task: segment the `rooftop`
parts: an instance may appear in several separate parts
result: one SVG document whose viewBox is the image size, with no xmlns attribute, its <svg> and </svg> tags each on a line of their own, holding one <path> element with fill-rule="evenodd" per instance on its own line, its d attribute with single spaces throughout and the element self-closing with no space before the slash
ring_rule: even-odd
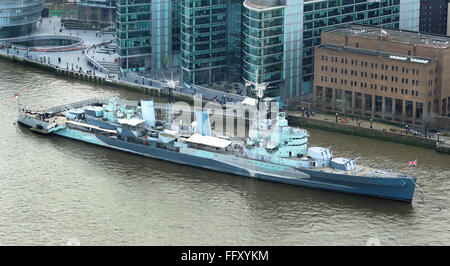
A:
<svg viewBox="0 0 450 266">
<path fill-rule="evenodd" d="M 134 118 L 130 118 L 132 119 L 118 119 L 118 123 L 120 124 L 124 124 L 132 126 L 136 126 L 144 122 L 145 122 L 145 120 Z"/>
<path fill-rule="evenodd" d="M 341 27 L 333 29 L 328 31 L 334 33 L 346 36 L 357 36 L 367 38 L 376 39 L 381 36 L 391 38 L 392 40 L 397 42 L 413 44 L 431 47 L 445 49 L 450 47 L 450 37 L 444 36 L 443 35 L 427 34 L 404 30 L 392 29 L 387 29 L 373 26 L 361 25 L 348 25 L 350 26 Z"/>
<path fill-rule="evenodd" d="M 211 136 L 205 136 L 198 134 L 194 134 L 189 138 L 185 141 L 191 143 L 204 145 L 219 148 L 224 148 L 228 146 L 232 143 L 231 141 Z"/>
<path fill-rule="evenodd" d="M 435 59 L 422 57 L 412 56 L 408 56 L 399 54 L 384 52 L 373 50 L 362 48 L 357 48 L 337 45 L 327 44 L 317 46 L 320 48 L 339 51 L 353 53 L 366 55 L 373 56 L 389 58 L 391 60 L 395 60 L 420 64 L 427 64 L 431 63 L 435 61 Z"/>
</svg>

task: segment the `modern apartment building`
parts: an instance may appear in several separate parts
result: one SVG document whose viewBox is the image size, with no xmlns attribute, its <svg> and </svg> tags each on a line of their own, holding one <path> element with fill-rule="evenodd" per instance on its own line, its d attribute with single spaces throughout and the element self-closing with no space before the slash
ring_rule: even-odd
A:
<svg viewBox="0 0 450 266">
<path fill-rule="evenodd" d="M 41 12 L 43 8 L 44 0 L 23 0 L 19 1 L 13 0 L 0 0 L 0 38 L 9 38 L 28 34 L 36 27 L 36 23 L 41 19 Z"/>
<path fill-rule="evenodd" d="M 326 110 L 379 118 L 387 120 L 419 125 L 423 125 L 431 114 L 446 116 L 450 116 L 450 38 L 444 36 L 420 34 L 416 32 L 404 31 L 357 25 L 351 25 L 322 33 L 322 44 L 315 48 L 315 69 L 314 106 Z"/>
</svg>

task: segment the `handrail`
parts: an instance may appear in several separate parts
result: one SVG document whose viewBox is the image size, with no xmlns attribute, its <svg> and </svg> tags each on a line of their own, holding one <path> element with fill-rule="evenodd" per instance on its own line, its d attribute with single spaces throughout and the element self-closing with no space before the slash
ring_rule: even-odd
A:
<svg viewBox="0 0 450 266">
<path fill-rule="evenodd" d="M 93 64 L 96 67 L 103 70 L 107 74 L 111 73 L 110 72 L 109 70 L 104 67 L 99 63 L 95 60 L 89 56 L 89 50 L 95 46 L 102 45 L 106 45 L 114 41 L 113 40 L 112 38 L 111 40 L 97 44 L 93 44 L 89 47 L 86 49 L 86 53 L 85 54 L 89 62 Z"/>
</svg>

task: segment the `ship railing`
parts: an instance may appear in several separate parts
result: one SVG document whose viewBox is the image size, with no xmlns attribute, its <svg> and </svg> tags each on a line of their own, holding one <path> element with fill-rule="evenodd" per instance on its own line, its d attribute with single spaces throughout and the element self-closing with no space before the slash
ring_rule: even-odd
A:
<svg viewBox="0 0 450 266">
<path fill-rule="evenodd" d="M 58 113 L 75 109 L 82 107 L 88 106 L 101 104 L 105 104 L 108 102 L 107 98 L 92 98 L 87 100 L 76 102 L 69 104 L 61 105 L 53 107 L 47 109 L 47 112 L 52 113 Z"/>
</svg>

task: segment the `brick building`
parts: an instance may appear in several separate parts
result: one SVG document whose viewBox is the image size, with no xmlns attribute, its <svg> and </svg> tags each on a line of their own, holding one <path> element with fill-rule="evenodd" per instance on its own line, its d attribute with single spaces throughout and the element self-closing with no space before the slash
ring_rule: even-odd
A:
<svg viewBox="0 0 450 266">
<path fill-rule="evenodd" d="M 325 110 L 360 115 L 398 122 L 421 125 L 432 115 L 450 116 L 450 50 L 449 37 L 424 34 L 413 32 L 355 25 L 322 32 L 322 44 L 315 49 L 314 106 Z"/>
</svg>

